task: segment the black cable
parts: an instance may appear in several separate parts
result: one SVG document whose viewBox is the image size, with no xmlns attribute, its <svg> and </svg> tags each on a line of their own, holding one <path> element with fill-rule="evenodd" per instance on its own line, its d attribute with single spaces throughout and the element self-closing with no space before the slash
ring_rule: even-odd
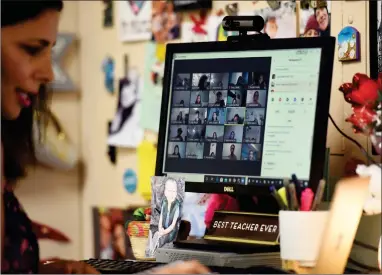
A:
<svg viewBox="0 0 382 275">
<path fill-rule="evenodd" d="M 355 260 L 350 257 L 348 259 L 348 263 L 350 263 L 360 268 L 373 272 L 379 272 L 378 268 L 374 267 L 364 264 L 361 263 Z"/>
<path fill-rule="evenodd" d="M 354 139 L 343 132 L 338 126 L 335 122 L 329 112 L 329 118 L 333 125 L 342 136 L 343 136 L 354 143 L 362 152 L 371 163 L 375 164 L 380 167 L 381 167 L 381 164 L 377 163 L 372 157 L 370 157 L 366 150 L 365 150 L 359 142 Z"/>
<path fill-rule="evenodd" d="M 373 246 L 357 240 L 354 240 L 353 245 L 354 245 L 370 250 L 375 251 L 373 252 L 378 252 L 378 248 Z"/>
</svg>

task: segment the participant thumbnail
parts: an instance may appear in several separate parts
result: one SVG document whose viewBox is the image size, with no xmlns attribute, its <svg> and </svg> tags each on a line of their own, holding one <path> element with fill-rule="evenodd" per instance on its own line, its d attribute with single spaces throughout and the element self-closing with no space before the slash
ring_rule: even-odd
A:
<svg viewBox="0 0 382 275">
<path fill-rule="evenodd" d="M 226 113 L 226 109 L 224 108 L 209 108 L 208 111 L 208 119 L 207 123 L 210 124 L 225 124 Z"/>
<path fill-rule="evenodd" d="M 268 88 L 269 76 L 268 74 L 260 72 L 251 72 L 249 78 L 248 88 L 251 89 L 255 88 L 260 89 L 266 89 Z"/>
<path fill-rule="evenodd" d="M 241 89 L 245 87 L 248 83 L 248 76 L 249 76 L 248 72 L 231 72 L 233 73 L 229 73 L 229 85 L 228 85 L 230 89 Z"/>
<path fill-rule="evenodd" d="M 211 74 L 210 89 L 212 89 L 223 90 L 228 88 L 228 82 L 229 74 L 227 73 L 213 73 Z"/>
<path fill-rule="evenodd" d="M 209 73 L 193 73 L 192 76 L 192 90 L 201 90 L 201 91 L 210 89 L 210 80 L 211 74 Z"/>
<path fill-rule="evenodd" d="M 195 91 L 191 92 L 190 106 L 193 107 L 206 107 L 208 106 L 209 96 L 209 91 Z"/>
<path fill-rule="evenodd" d="M 204 145 L 204 143 L 202 142 L 188 142 L 186 148 L 186 158 L 191 159 L 203 159 Z"/>
<path fill-rule="evenodd" d="M 170 142 L 168 143 L 168 147 L 167 154 L 168 158 L 176 158 L 180 159 L 181 158 L 185 158 L 185 154 L 186 144 L 185 142 Z"/>
<path fill-rule="evenodd" d="M 177 74 L 174 79 L 174 90 L 186 90 L 190 89 L 191 80 L 190 77 L 191 75 L 188 73 L 179 73 L 181 74 Z"/>
<path fill-rule="evenodd" d="M 224 142 L 234 142 L 234 143 L 238 142 L 242 142 L 243 136 L 243 126 L 239 125 L 232 125 L 230 126 L 225 126 L 224 137 Z"/>
<path fill-rule="evenodd" d="M 244 127 L 244 142 L 257 143 L 261 143 L 261 127 L 259 126 L 250 126 L 248 125 Z"/>
<path fill-rule="evenodd" d="M 223 142 L 224 130 L 224 126 L 210 125 L 206 127 L 206 139 L 210 141 L 221 142 Z"/>
<path fill-rule="evenodd" d="M 242 144 L 238 143 L 225 143 L 223 146 L 222 160 L 240 160 L 241 150 Z"/>
<path fill-rule="evenodd" d="M 264 125 L 265 109 L 266 108 L 247 108 L 246 111 L 246 115 L 245 124 L 251 125 L 260 126 Z"/>
<path fill-rule="evenodd" d="M 205 124 L 207 120 L 207 108 L 191 108 L 190 111 L 189 120 L 189 124 Z"/>
<path fill-rule="evenodd" d="M 266 90 L 248 90 L 247 93 L 246 105 L 249 107 L 265 107 L 266 97 Z"/>
<path fill-rule="evenodd" d="M 227 108 L 226 124 L 242 124 L 244 123 L 245 111 L 246 108 L 244 107 L 229 107 L 231 108 Z"/>
<path fill-rule="evenodd" d="M 245 107 L 246 105 L 246 91 L 244 90 L 228 90 L 227 97 L 227 106 L 238 107 Z"/>
<path fill-rule="evenodd" d="M 209 96 L 209 106 L 218 107 L 225 107 L 227 99 L 227 90 L 223 91 L 224 90 L 217 90 L 213 91 L 210 91 Z"/>
<path fill-rule="evenodd" d="M 170 141 L 187 141 L 187 126 L 185 125 L 171 125 L 170 130 L 169 137 L 170 135 Z"/>
<path fill-rule="evenodd" d="M 204 151 L 205 155 L 204 158 L 207 159 L 216 159 L 217 152 L 216 154 L 217 147 L 217 143 L 207 143 L 206 142 Z"/>
<path fill-rule="evenodd" d="M 188 124 L 189 116 L 189 108 L 173 108 L 171 111 L 171 124 Z"/>
<path fill-rule="evenodd" d="M 190 101 L 190 91 L 175 91 L 173 94 L 173 99 L 172 103 L 173 107 L 189 107 Z"/>
<path fill-rule="evenodd" d="M 204 125 L 190 125 L 192 126 L 188 126 L 187 135 L 187 141 L 203 141 L 205 137 L 206 130 L 206 126 Z"/>
<path fill-rule="evenodd" d="M 242 144 L 242 151 L 241 160 L 252 161 L 260 161 L 261 159 L 261 145 L 259 144 Z"/>
</svg>

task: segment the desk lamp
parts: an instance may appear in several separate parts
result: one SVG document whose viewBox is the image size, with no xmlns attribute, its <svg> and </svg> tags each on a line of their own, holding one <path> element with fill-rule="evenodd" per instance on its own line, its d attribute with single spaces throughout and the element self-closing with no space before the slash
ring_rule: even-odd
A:
<svg viewBox="0 0 382 275">
<path fill-rule="evenodd" d="M 382 213 L 381 205 L 382 201 L 381 196 L 381 190 L 382 168 L 377 165 L 366 166 L 364 165 L 358 165 L 356 172 L 360 177 L 370 177 L 369 191 L 369 195 L 365 203 L 364 207 L 364 211 L 366 215 L 376 215 Z M 379 242 L 378 253 L 378 266 L 381 271 L 381 245 L 382 235 Z"/>
</svg>

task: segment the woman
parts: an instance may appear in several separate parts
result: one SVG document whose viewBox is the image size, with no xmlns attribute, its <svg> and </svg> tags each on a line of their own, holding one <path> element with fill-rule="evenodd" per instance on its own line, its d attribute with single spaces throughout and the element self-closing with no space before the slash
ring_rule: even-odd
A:
<svg viewBox="0 0 382 275">
<path fill-rule="evenodd" d="M 213 112 L 211 120 L 211 122 L 218 122 L 218 120 L 217 113 L 215 112 Z"/>
<path fill-rule="evenodd" d="M 258 107 L 262 107 L 261 103 L 259 101 L 259 91 L 255 91 L 253 95 L 253 99 L 252 104 L 251 106 Z"/>
<path fill-rule="evenodd" d="M 217 133 L 215 132 L 213 132 L 212 138 L 213 140 L 217 140 Z"/>
<path fill-rule="evenodd" d="M 177 145 L 175 145 L 174 150 L 172 155 L 178 157 L 176 158 L 181 158 L 181 156 L 179 152 L 179 146 Z"/>
<path fill-rule="evenodd" d="M 197 96 L 194 104 L 196 105 L 200 105 L 201 103 L 201 96 L 198 94 Z"/>
<path fill-rule="evenodd" d="M 46 263 L 41 263 L 39 257 L 39 246 L 30 221 L 13 192 L 16 182 L 24 176 L 27 165 L 35 162 L 32 134 L 33 114 L 35 109 L 44 110 L 45 105 L 44 96 L 36 97 L 41 86 L 53 80 L 51 57 L 52 48 L 56 40 L 60 13 L 63 7 L 63 0 L 50 0 L 48 1 L 2 1 L 1 6 L 1 66 L 2 70 L 1 85 L 2 160 L 1 179 L 2 187 L 1 206 L 1 273 L 57 273 L 98 274 L 96 270 L 82 262 L 62 260 Z M 184 266 L 171 266 L 156 270 L 154 272 L 163 274 L 176 273 L 207 273 L 208 269 L 193 261 Z"/>
</svg>

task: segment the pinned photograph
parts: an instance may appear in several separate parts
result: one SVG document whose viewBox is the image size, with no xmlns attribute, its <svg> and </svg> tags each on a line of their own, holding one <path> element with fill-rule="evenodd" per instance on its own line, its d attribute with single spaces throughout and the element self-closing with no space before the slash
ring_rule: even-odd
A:
<svg viewBox="0 0 382 275">
<path fill-rule="evenodd" d="M 152 213 L 150 224 L 149 237 L 148 245 L 146 251 L 146 257 L 150 258 L 154 258 L 157 249 L 163 247 L 172 247 L 177 237 L 182 214 L 182 208 L 185 195 L 185 183 L 184 179 L 165 177 L 151 177 L 152 193 L 151 205 Z"/>
<path fill-rule="evenodd" d="M 311 0 L 304 0 L 300 2 L 300 10 L 299 14 L 300 16 L 299 20 L 300 32 L 300 36 L 305 37 L 309 37 L 330 36 L 331 8 L 331 2 L 326 0 L 319 0 L 315 1 Z"/>
<path fill-rule="evenodd" d="M 157 1 L 152 1 L 152 24 L 151 28 L 152 34 L 152 40 L 158 43 L 164 43 L 168 41 L 176 39 L 180 37 L 180 27 L 181 17 L 174 12 L 174 4 L 168 1 L 159 0 Z M 139 1 L 142 2 L 151 2 L 149 1 Z"/>
</svg>

